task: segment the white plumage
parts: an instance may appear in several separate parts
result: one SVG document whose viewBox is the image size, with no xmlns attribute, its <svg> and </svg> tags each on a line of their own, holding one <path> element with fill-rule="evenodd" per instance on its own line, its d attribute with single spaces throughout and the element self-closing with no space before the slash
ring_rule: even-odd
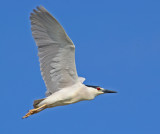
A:
<svg viewBox="0 0 160 134">
<path fill-rule="evenodd" d="M 38 100 L 35 100 L 34 105 L 34 109 L 30 110 L 23 118 L 25 118 L 33 114 L 43 110 L 46 108 L 65 105 L 77 102 L 84 100 L 89 100 L 94 99 L 97 95 L 105 93 L 115 93 L 115 91 L 107 90 L 102 89 L 98 86 L 89 86 L 82 84 L 86 78 L 78 77 L 75 64 L 75 46 L 71 40 L 65 32 L 63 28 L 58 22 L 44 7 L 40 6 L 41 7 L 37 7 L 37 10 L 33 10 L 30 17 L 32 34 L 34 38 L 38 48 L 38 54 L 40 63 L 40 67 L 41 73 L 47 89 L 46 94 L 46 98 Z"/>
<path fill-rule="evenodd" d="M 41 73 L 45 82 L 47 89 L 47 96 L 65 87 L 70 86 L 74 84 L 78 81 L 78 78 L 75 65 L 75 47 L 73 43 L 67 35 L 62 27 L 53 16 L 51 16 L 47 10 L 42 7 L 38 7 L 38 10 L 34 10 L 34 13 L 31 13 L 30 20 L 31 20 L 31 24 L 32 34 L 35 40 L 38 47 L 38 53 L 40 64 Z"/>
</svg>

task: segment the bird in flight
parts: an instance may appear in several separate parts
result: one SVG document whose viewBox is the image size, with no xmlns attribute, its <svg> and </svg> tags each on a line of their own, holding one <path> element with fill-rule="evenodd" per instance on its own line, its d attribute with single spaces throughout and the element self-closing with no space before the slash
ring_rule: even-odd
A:
<svg viewBox="0 0 160 134">
<path fill-rule="evenodd" d="M 81 77 L 78 77 L 75 64 L 75 47 L 72 41 L 68 36 L 61 25 L 59 23 L 44 7 L 40 6 L 33 10 L 30 16 L 32 34 L 38 48 L 38 55 L 39 57 L 41 74 L 45 83 L 47 89 L 46 94 L 46 98 L 35 100 L 33 105 L 34 109 L 29 110 L 29 112 L 21 118 L 26 118 L 47 108 L 66 105 L 74 103 L 85 100 L 92 100 L 97 96 L 101 94 L 108 93 L 116 93 L 116 91 L 113 91 L 96 86 L 88 85 L 83 84 L 85 78 Z"/>
</svg>

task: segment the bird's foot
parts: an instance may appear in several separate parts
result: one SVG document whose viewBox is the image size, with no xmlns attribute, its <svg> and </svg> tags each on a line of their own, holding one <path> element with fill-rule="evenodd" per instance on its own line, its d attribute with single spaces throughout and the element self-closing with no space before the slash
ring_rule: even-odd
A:
<svg viewBox="0 0 160 134">
<path fill-rule="evenodd" d="M 43 105 L 35 109 L 33 109 L 29 110 L 29 111 L 26 115 L 22 117 L 22 119 L 26 118 L 30 116 L 43 110 L 46 108 L 46 104 Z"/>
<path fill-rule="evenodd" d="M 26 115 L 22 117 L 23 119 L 28 117 L 33 114 L 38 113 L 38 110 L 34 109 L 33 109 L 29 110 L 29 111 Z"/>
</svg>

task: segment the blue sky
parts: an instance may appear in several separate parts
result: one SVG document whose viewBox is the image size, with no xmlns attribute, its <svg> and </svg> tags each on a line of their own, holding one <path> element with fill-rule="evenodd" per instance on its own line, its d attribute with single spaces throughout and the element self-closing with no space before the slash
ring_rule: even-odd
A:
<svg viewBox="0 0 160 134">
<path fill-rule="evenodd" d="M 1 107 L 0 114 L 0 133 L 5 134 L 31 134 L 35 133 L 44 134 L 70 134 L 74 133 L 78 134 L 87 133 L 95 134 L 99 133 L 104 134 L 143 134 L 160 133 L 159 123 L 160 121 L 160 7 L 160 0 L 136 0 L 132 1 L 124 0 L 86 0 L 77 1 L 73 0 L 41 0 L 37 1 L 29 0 L 24 1 L 20 0 L 6 0 L 1 3 L 0 13 L 1 19 L 0 24 L 1 28 L 0 33 L 0 63 L 1 75 L 0 79 L 1 85 L 0 103 Z M 46 110 L 27 119 L 22 120 L 21 118 L 28 110 L 32 108 L 32 103 L 34 99 L 44 98 L 45 86 L 40 73 L 36 46 L 31 34 L 29 16 L 30 12 L 38 5 L 42 5 L 55 16 L 62 25 L 71 39 L 72 39 L 76 47 L 76 63 L 78 74 L 86 78 L 85 84 L 91 84 L 118 91 L 118 94 L 107 94 L 96 97 L 96 99 L 91 101 L 85 101 L 62 107 L 58 107 Z"/>
</svg>

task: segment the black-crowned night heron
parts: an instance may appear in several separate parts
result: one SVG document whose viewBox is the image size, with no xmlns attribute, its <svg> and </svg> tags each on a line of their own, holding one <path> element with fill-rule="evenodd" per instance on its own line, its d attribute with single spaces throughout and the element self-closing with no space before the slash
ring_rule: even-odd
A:
<svg viewBox="0 0 160 134">
<path fill-rule="evenodd" d="M 25 118 L 31 115 L 39 112 L 47 108 L 55 107 L 57 106 L 61 106 L 74 103 L 84 100 L 92 100 L 98 95 L 106 93 L 116 93 L 116 91 L 107 90 L 102 88 L 98 86 L 84 85 L 83 82 L 86 78 L 78 77 L 75 64 L 75 46 L 62 27 L 54 17 L 44 8 L 41 6 L 36 8 L 38 9 L 33 11 L 30 17 L 31 23 L 31 27 L 32 33 L 38 47 L 38 53 L 40 64 L 40 70 L 46 86 L 47 87 L 46 98 L 37 100 L 35 100 L 33 105 L 34 109 L 30 110 L 23 118 Z"/>
</svg>

